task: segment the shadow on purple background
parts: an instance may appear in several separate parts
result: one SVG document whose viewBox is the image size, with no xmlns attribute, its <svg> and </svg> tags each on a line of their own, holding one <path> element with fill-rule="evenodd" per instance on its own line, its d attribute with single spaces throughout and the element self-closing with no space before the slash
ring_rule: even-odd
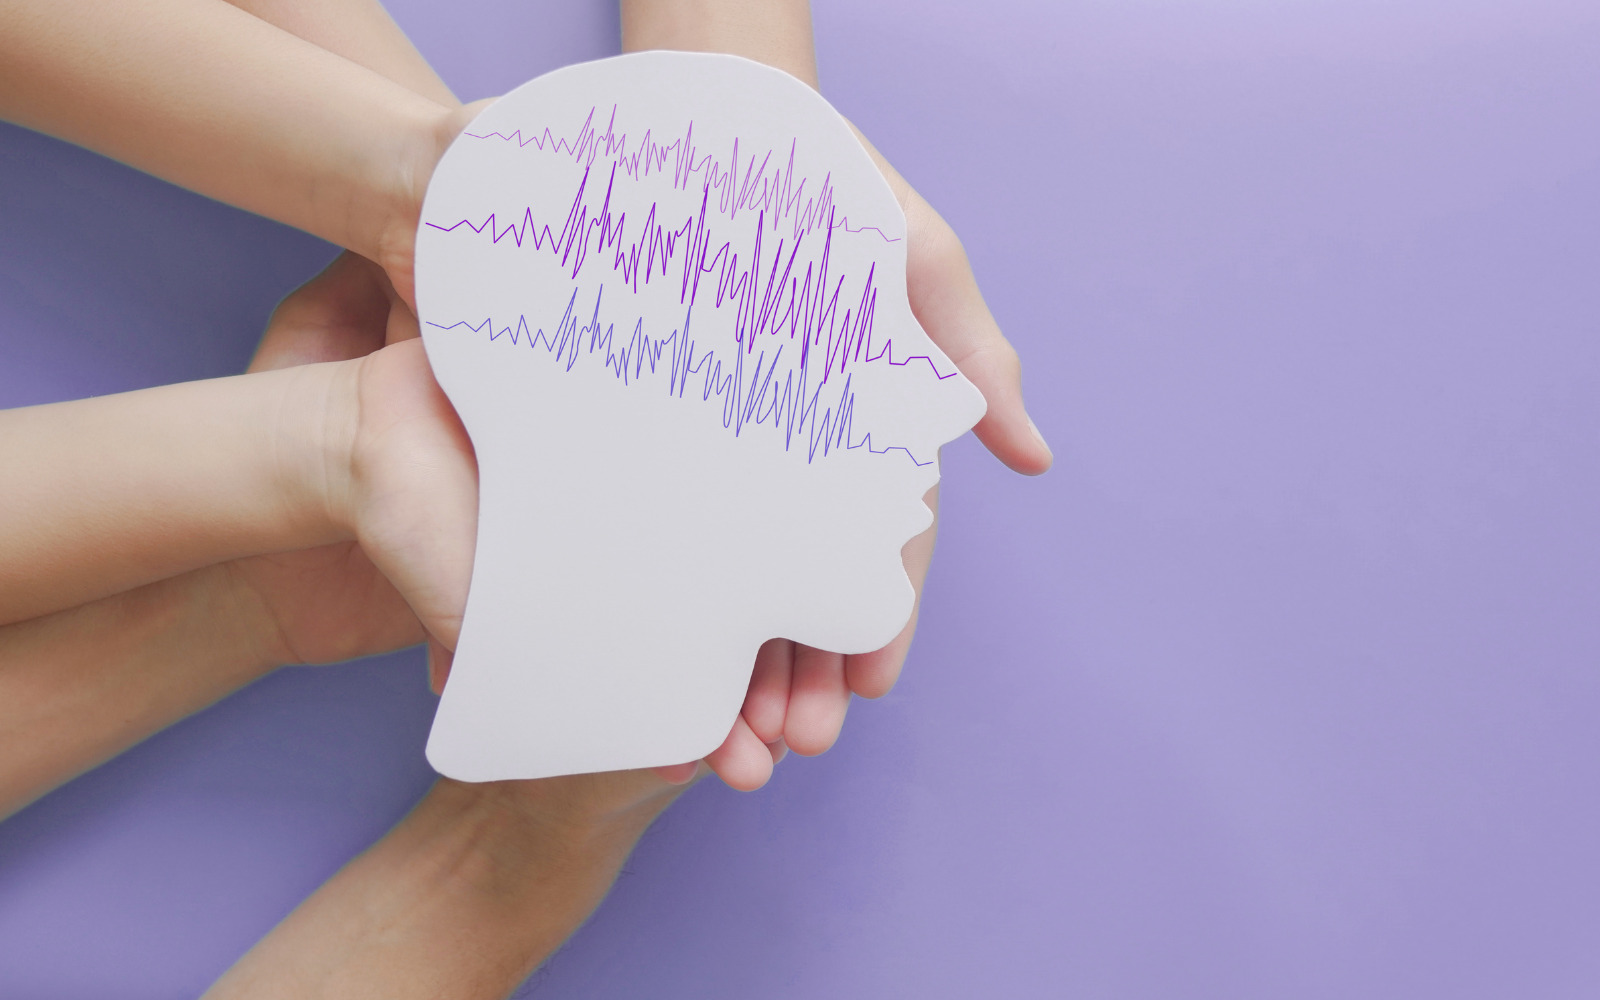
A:
<svg viewBox="0 0 1600 1000">
<path fill-rule="evenodd" d="M 702 785 L 648 835 L 610 901 L 532 984 L 546 997 L 1577 998 L 1600 990 L 1600 531 L 1600 8 L 1589 2 L 1525 2 L 855 3 L 827 0 L 817 13 L 825 91 L 962 232 L 996 314 L 1026 357 L 1033 410 L 1058 450 L 1057 470 L 1037 483 L 1008 476 L 969 439 L 947 450 L 945 530 L 916 651 L 894 696 L 857 707 L 838 749 L 816 761 L 790 759 L 759 795 Z M 33 999 L 194 995 L 307 893 L 403 813 L 429 780 L 420 752 L 432 705 L 414 652 L 340 668 L 284 672 L 152 740 L 0 826 L 0 994 Z M 332 255 L 318 241 L 209 203 L 57 142 L 0 128 L 0 405 L 16 405 L 238 371 L 275 299 Z M 464 98 L 495 93 L 556 65 L 612 51 L 616 16 L 601 4 L 404 3 L 395 15 Z"/>
</svg>

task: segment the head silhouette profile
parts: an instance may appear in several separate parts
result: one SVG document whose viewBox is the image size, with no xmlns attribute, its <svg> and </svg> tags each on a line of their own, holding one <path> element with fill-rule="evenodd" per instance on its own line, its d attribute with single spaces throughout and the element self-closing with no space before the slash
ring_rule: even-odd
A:
<svg viewBox="0 0 1600 1000">
<path fill-rule="evenodd" d="M 417 241 L 417 297 L 429 362 L 472 437 L 480 469 L 480 508 L 473 578 L 453 668 L 428 743 L 428 758 L 442 774 L 474 782 L 671 764 L 702 758 L 722 741 L 738 714 L 759 644 L 777 636 L 844 654 L 881 648 L 905 626 L 915 598 L 901 562 L 901 546 L 931 522 L 922 496 L 937 480 L 938 446 L 968 430 L 984 412 L 981 397 L 915 323 L 905 294 L 905 221 L 891 191 L 845 123 L 815 92 L 782 73 L 735 57 L 654 52 L 568 67 L 520 87 L 481 113 L 443 157 L 428 191 Z"/>
</svg>

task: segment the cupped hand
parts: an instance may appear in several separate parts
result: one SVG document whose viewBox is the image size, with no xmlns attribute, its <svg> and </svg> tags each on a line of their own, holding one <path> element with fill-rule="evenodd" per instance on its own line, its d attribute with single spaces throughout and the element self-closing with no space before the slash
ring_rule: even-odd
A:
<svg viewBox="0 0 1600 1000">
<path fill-rule="evenodd" d="M 1052 453 L 1027 413 L 1022 397 L 1020 360 L 987 307 L 962 244 L 954 231 L 858 131 L 857 135 L 888 182 L 907 219 L 907 289 L 913 313 L 933 341 L 983 394 L 988 410 L 973 432 L 992 453 L 1011 469 L 1030 476 L 1044 473 L 1052 463 Z M 853 694 L 872 699 L 886 694 L 899 678 L 915 629 L 922 588 L 932 555 L 937 527 L 938 487 L 924 497 L 936 520 L 926 531 L 910 540 L 903 549 L 903 562 L 918 599 L 906 627 L 888 646 L 870 653 L 844 656 L 778 638 L 770 641 L 759 652 L 739 725 L 710 760 L 736 767 L 748 782 L 760 776 L 765 746 L 785 746 L 805 756 L 824 753 L 838 738 Z"/>
<path fill-rule="evenodd" d="M 226 567 L 259 607 L 268 626 L 262 639 L 264 659 L 277 663 L 308 664 L 336 662 L 428 642 L 430 686 L 438 693 L 446 680 L 471 564 L 476 499 L 458 487 L 444 495 L 447 507 L 457 510 L 450 542 L 428 545 L 422 558 L 391 551 L 397 577 L 427 613 L 433 629 L 426 628 L 406 598 L 355 541 L 239 560 Z M 379 266 L 353 253 L 344 253 L 313 279 L 286 297 L 275 311 L 248 370 L 259 371 L 305 364 L 368 358 L 386 345 L 417 338 L 417 322 Z M 422 357 L 419 343 L 362 364 L 370 417 L 387 425 L 363 441 L 365 461 L 378 467 L 380 495 L 403 513 L 406 483 L 388 481 L 425 472 L 405 455 L 414 446 L 421 455 L 440 454 L 453 464 L 448 481 L 475 484 L 475 469 L 468 473 L 469 447 Z M 758 765 L 724 753 L 710 767 L 734 787 L 753 788 L 763 784 L 782 748 L 761 747 Z M 371 522 L 371 543 L 414 548 L 419 538 L 393 511 Z M 677 786 L 700 774 L 696 762 L 656 768 L 657 776 Z M 402 452 L 392 460 L 375 456 L 374 449 Z M 750 731 L 742 719 L 735 722 L 734 736 Z M 434 537 L 430 522 L 422 541 Z"/>
<path fill-rule="evenodd" d="M 1050 468 L 1052 454 L 1026 411 L 1022 397 L 1019 359 L 987 308 L 962 245 L 952 229 L 863 137 L 862 141 L 892 188 L 907 217 L 907 289 L 914 314 L 932 339 L 984 395 L 988 410 L 974 432 L 996 457 L 1018 472 L 1035 476 Z M 853 694 L 875 699 L 890 691 L 899 676 L 916 626 L 916 609 L 901 634 L 881 651 L 844 656 L 780 639 L 769 641 L 758 654 L 744 707 L 724 743 L 706 761 L 730 786 L 748 790 L 762 786 L 788 748 L 809 756 L 826 751 L 836 741 Z M 281 310 L 257 359 L 263 367 L 362 356 L 384 344 L 417 336 L 416 321 L 394 283 L 410 291 L 410 253 L 407 245 L 381 270 L 347 254 L 308 287 L 303 303 Z M 369 412 L 384 425 L 366 440 L 391 446 L 417 435 L 462 468 L 471 463 L 470 445 L 417 349 L 364 366 Z M 335 635 L 333 604 L 315 599 L 317 573 L 330 571 L 365 586 L 371 607 L 391 606 L 399 597 L 355 547 L 333 546 L 311 553 L 272 557 L 253 566 L 255 576 L 273 576 L 261 589 L 280 598 L 272 602 L 289 650 L 318 649 L 314 638 Z M 461 612 L 448 595 L 465 592 L 471 561 L 445 557 L 440 546 L 438 579 L 395 564 L 390 568 L 433 626 L 427 630 L 431 682 L 437 692 L 446 680 Z M 438 538 L 427 521 L 408 514 L 403 483 L 369 480 L 369 499 L 387 512 L 372 543 L 406 545 Z M 904 546 L 904 563 L 919 600 L 936 535 L 936 523 Z M 464 523 L 475 521 L 475 501 L 436 492 L 432 500 L 463 512 Z M 393 633 L 417 636 L 421 627 L 413 616 Z M 485 102 L 462 109 L 456 121 L 463 127 Z M 937 488 L 925 500 L 937 514 Z M 396 410 L 381 409 L 391 400 L 405 400 Z M 693 773 L 686 763 L 670 774 Z M 360 585 L 343 593 L 362 594 Z"/>
<path fill-rule="evenodd" d="M 402 596 L 353 540 L 311 549 L 253 557 L 228 564 L 229 571 L 258 603 L 271 627 L 263 654 L 270 662 L 300 664 L 335 662 L 415 645 L 424 639 L 426 633 Z M 382 347 L 387 340 L 414 336 L 415 320 L 399 300 L 380 267 L 348 251 L 335 259 L 325 270 L 285 298 L 274 312 L 248 370 L 253 372 L 321 362 L 354 360 Z"/>
<path fill-rule="evenodd" d="M 902 633 L 884 648 L 867 654 L 842 655 L 775 638 L 759 651 L 742 711 L 724 743 L 705 760 L 728 785 L 748 791 L 763 786 L 788 749 L 807 756 L 823 753 L 837 741 L 852 697 L 880 698 L 896 684 L 914 634 L 922 588 L 932 555 L 937 527 L 937 487 L 924 498 L 936 517 L 933 525 L 905 545 L 902 559 L 918 600 Z M 985 303 L 965 250 L 955 232 L 858 131 L 857 135 L 892 189 L 907 219 L 907 290 L 913 313 L 930 337 L 984 396 L 988 410 L 973 432 L 994 455 L 1011 469 L 1030 476 L 1044 473 L 1053 462 L 1051 451 L 1025 409 L 1022 392 L 1020 360 Z M 449 653 L 438 641 L 429 641 L 436 687 L 448 673 Z M 463 128 L 486 102 L 464 108 L 457 122 Z"/>
</svg>

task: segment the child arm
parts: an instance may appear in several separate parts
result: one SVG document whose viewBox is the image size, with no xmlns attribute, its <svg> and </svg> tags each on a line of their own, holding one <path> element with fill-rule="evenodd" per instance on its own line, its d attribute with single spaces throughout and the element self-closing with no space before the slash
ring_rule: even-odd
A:
<svg viewBox="0 0 1600 1000">
<path fill-rule="evenodd" d="M 0 467 L 7 471 L 0 499 L 0 623 L 20 621 L 214 563 L 243 556 L 326 544 L 347 536 L 335 512 L 336 435 L 353 420 L 350 395 L 335 364 L 166 386 L 108 396 L 0 412 Z"/>
</svg>

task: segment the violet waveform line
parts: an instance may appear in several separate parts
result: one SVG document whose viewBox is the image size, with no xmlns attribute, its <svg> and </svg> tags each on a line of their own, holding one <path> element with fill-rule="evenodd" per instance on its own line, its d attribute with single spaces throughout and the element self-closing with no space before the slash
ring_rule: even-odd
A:
<svg viewBox="0 0 1600 1000">
<path fill-rule="evenodd" d="M 856 390 L 852 374 L 865 366 L 924 367 L 935 380 L 949 378 L 927 354 L 895 358 L 892 338 L 874 336 L 879 274 L 870 254 L 863 274 L 836 274 L 836 239 L 871 241 L 880 255 L 893 240 L 876 227 L 847 225 L 828 176 L 807 196 L 810 180 L 796 175 L 797 143 L 780 163 L 770 151 L 740 160 L 738 140 L 725 163 L 696 149 L 692 125 L 669 145 L 657 144 L 648 130 L 636 145 L 615 131 L 616 109 L 603 133 L 595 129 L 593 109 L 573 138 L 471 133 L 468 140 L 510 143 L 533 152 L 570 158 L 580 174 L 559 228 L 525 205 L 514 223 L 502 226 L 493 211 L 480 221 L 424 222 L 429 228 L 517 253 L 529 253 L 573 282 L 564 313 L 549 331 L 523 314 L 427 323 L 435 328 L 487 332 L 489 340 L 543 349 L 569 373 L 582 357 L 597 357 L 625 385 L 658 378 L 670 396 L 719 401 L 723 426 L 737 434 L 754 425 L 780 430 L 785 450 L 802 441 L 808 462 L 842 449 L 903 453 L 918 465 L 930 464 L 901 445 L 874 445 L 870 429 L 855 430 Z M 636 309 L 607 320 L 606 282 L 634 296 L 654 286 L 675 296 L 679 311 L 662 330 L 650 331 Z M 637 223 L 615 206 L 646 181 L 669 185 L 675 209 L 654 198 Z M 715 344 L 703 344 L 690 329 L 707 330 Z M 712 313 L 695 325 L 697 306 Z M 617 327 L 632 331 L 620 342 Z"/>
<path fill-rule="evenodd" d="M 785 164 L 774 163 L 774 150 L 764 152 L 758 165 L 754 154 L 741 166 L 738 139 L 734 140 L 731 153 L 725 161 L 700 150 L 694 138 L 694 123 L 690 123 L 682 136 L 662 145 L 648 128 L 631 149 L 629 135 L 616 129 L 618 108 L 613 106 L 604 131 L 595 128 L 596 108 L 592 108 L 571 139 L 554 136 L 549 128 L 526 138 L 519 129 L 508 135 L 497 132 L 463 134 L 469 139 L 498 140 L 567 156 L 588 170 L 602 157 L 613 162 L 635 181 L 669 173 L 673 189 L 691 190 L 699 176 L 701 188 L 718 191 L 718 211 L 731 220 L 741 213 L 764 212 L 775 229 L 788 220 L 794 237 L 811 231 L 824 220 L 849 232 L 873 232 L 887 242 L 899 242 L 873 226 L 852 227 L 842 214 L 834 221 L 835 189 L 827 176 L 810 199 L 805 195 L 807 179 L 797 177 L 795 162 L 797 143 L 792 143 Z"/>
</svg>

